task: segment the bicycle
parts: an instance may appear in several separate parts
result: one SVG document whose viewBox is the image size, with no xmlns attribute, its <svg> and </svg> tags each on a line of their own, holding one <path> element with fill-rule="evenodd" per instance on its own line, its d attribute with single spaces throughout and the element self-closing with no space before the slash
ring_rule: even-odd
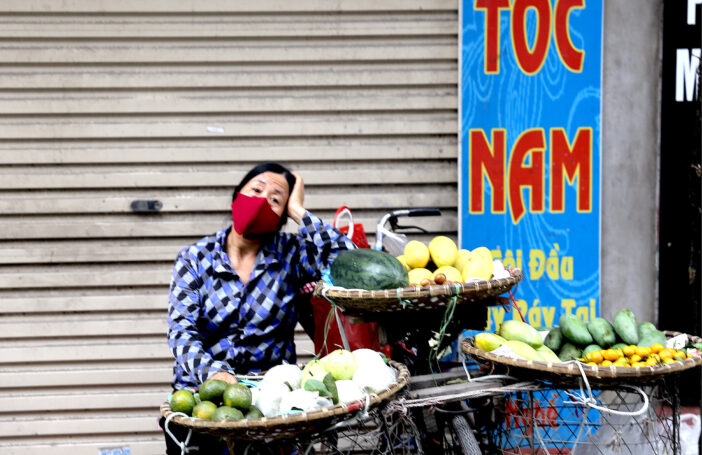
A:
<svg viewBox="0 0 702 455">
<path fill-rule="evenodd" d="M 427 341 L 442 321 L 443 315 L 437 312 L 433 314 L 413 312 L 401 315 L 393 314 L 391 323 L 381 316 L 377 318 L 386 344 L 391 345 L 391 357 L 406 364 L 412 373 L 408 398 L 416 403 L 422 403 L 422 398 L 433 398 L 426 401 L 429 405 L 418 405 L 411 416 L 417 423 L 423 454 L 458 453 L 473 455 L 495 450 L 496 446 L 489 436 L 501 418 L 493 413 L 496 407 L 494 400 L 504 396 L 500 393 L 471 401 L 461 398 L 445 398 L 456 395 L 456 391 L 480 388 L 480 383 L 467 383 L 451 384 L 449 383 L 466 377 L 467 371 L 448 373 L 436 373 L 431 362 L 424 363 L 422 359 L 436 358 L 436 352 L 440 352 L 452 342 L 450 337 L 442 337 L 435 348 L 430 348 Z M 418 226 L 398 225 L 398 217 L 441 216 L 439 208 L 419 208 L 392 211 L 382 216 L 376 226 L 376 238 L 374 248 L 398 256 L 402 253 L 407 240 L 403 232 L 413 229 L 428 234 L 426 230 Z M 453 319 L 444 328 L 446 332 L 455 334 L 470 326 L 469 321 L 486 321 L 487 307 L 483 305 L 469 305 L 454 309 Z M 435 367 L 441 367 L 437 358 Z"/>
</svg>

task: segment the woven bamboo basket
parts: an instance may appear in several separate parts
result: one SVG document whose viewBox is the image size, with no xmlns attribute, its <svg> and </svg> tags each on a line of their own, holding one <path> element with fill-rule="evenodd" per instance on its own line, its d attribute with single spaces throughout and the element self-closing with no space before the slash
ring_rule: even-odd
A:
<svg viewBox="0 0 702 455">
<path fill-rule="evenodd" d="M 312 411 L 278 416 L 270 418 L 252 419 L 233 421 L 211 421 L 177 415 L 171 418 L 172 422 L 195 431 L 233 440 L 254 441 L 263 441 L 287 439 L 293 439 L 307 434 L 321 431 L 340 421 L 350 418 L 360 411 L 366 409 L 366 399 L 358 401 L 342 403 L 334 406 Z M 397 374 L 396 381 L 387 388 L 369 396 L 369 409 L 377 406 L 381 403 L 388 400 L 407 385 L 410 375 L 406 366 L 398 362 L 390 361 L 389 365 L 395 369 Z M 167 418 L 172 414 L 169 403 L 165 401 L 160 408 L 161 415 Z"/>
<path fill-rule="evenodd" d="M 315 295 L 326 298 L 344 310 L 348 314 L 357 314 L 371 312 L 395 312 L 411 310 L 415 311 L 442 308 L 448 304 L 450 298 L 456 296 L 458 305 L 485 300 L 510 291 L 522 279 L 523 275 L 521 269 L 510 269 L 511 276 L 507 278 L 466 283 L 458 283 L 380 290 L 372 290 L 348 289 L 327 285 L 323 282 L 319 282 L 315 288 Z M 495 304 L 494 300 L 490 300 L 488 304 Z"/>
<path fill-rule="evenodd" d="M 523 379 L 547 381 L 557 385 L 577 385 L 582 376 L 576 360 L 564 363 L 551 363 L 521 359 L 510 358 L 486 352 L 473 346 L 472 339 L 465 339 L 462 343 L 462 350 L 476 358 L 479 362 L 505 368 L 507 374 Z M 663 375 L 678 373 L 702 365 L 702 356 L 694 357 L 668 364 L 641 367 L 595 366 L 581 363 L 582 370 L 591 384 L 601 386 L 613 386 L 625 383 L 630 384 L 652 382 L 658 379 Z M 681 334 L 678 332 L 664 331 L 666 337 L 670 338 Z M 694 344 L 702 341 L 699 337 L 687 335 Z"/>
</svg>

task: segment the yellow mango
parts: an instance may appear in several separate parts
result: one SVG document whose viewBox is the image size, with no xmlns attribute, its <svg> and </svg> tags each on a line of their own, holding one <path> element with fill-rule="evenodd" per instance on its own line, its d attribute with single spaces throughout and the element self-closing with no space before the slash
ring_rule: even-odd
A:
<svg viewBox="0 0 702 455">
<path fill-rule="evenodd" d="M 542 358 L 536 350 L 527 344 L 521 341 L 517 340 L 509 340 L 504 343 L 504 346 L 507 346 L 513 350 L 516 354 L 525 359 L 535 361 L 543 361 Z"/>
<path fill-rule="evenodd" d="M 483 332 L 478 334 L 474 338 L 474 343 L 476 347 L 486 352 L 489 352 L 497 348 L 506 342 L 504 338 L 498 335 L 488 332 Z"/>
</svg>

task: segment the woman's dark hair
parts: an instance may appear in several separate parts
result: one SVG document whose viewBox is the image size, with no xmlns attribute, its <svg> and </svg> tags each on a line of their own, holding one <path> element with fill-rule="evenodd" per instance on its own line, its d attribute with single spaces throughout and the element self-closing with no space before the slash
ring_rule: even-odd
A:
<svg viewBox="0 0 702 455">
<path fill-rule="evenodd" d="M 266 162 L 258 165 L 253 168 L 246 174 L 235 188 L 232 197 L 232 202 L 236 199 L 237 195 L 243 188 L 246 184 L 256 176 L 266 172 L 271 172 L 283 175 L 288 183 L 289 191 L 288 200 L 296 181 L 295 177 L 289 169 L 278 163 L 274 162 Z M 287 211 L 287 201 L 281 217 L 281 221 L 278 227 L 280 229 L 287 221 L 288 216 Z"/>
</svg>

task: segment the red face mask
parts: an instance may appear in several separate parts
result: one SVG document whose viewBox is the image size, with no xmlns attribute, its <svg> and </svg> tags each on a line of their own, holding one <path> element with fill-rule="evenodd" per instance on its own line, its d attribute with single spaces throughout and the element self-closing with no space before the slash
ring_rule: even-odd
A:
<svg viewBox="0 0 702 455">
<path fill-rule="evenodd" d="M 245 237 L 269 233 L 277 230 L 281 221 L 281 217 L 273 211 L 270 205 L 264 197 L 252 197 L 239 193 L 232 203 L 232 216 L 234 229 L 239 234 Z"/>
</svg>

